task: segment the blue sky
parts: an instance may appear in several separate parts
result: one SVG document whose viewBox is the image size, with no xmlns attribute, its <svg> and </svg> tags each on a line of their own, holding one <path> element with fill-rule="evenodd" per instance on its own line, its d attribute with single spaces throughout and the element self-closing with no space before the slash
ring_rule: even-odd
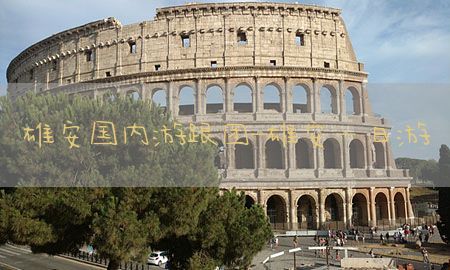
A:
<svg viewBox="0 0 450 270">
<path fill-rule="evenodd" d="M 419 158 L 438 158 L 438 151 L 440 144 L 450 144 L 450 20 L 450 0 L 323 0 L 307 0 L 296 2 L 341 8 L 358 59 L 365 64 L 366 71 L 369 72 L 369 94 L 374 112 L 381 114 L 388 119 L 393 128 L 393 135 L 397 135 L 396 130 L 405 129 L 407 125 L 416 126 L 418 121 L 424 122 L 431 136 L 431 143 L 427 147 L 420 143 L 408 145 L 406 137 L 402 146 L 398 146 L 398 141 L 393 137 L 392 147 L 395 157 L 404 156 Z M 39 1 L 19 0 L 0 0 L 0 35 L 2 39 L 0 43 L 0 95 L 5 95 L 6 69 L 10 61 L 26 47 L 55 33 L 99 19 L 113 17 L 126 24 L 152 19 L 157 7 L 183 4 L 187 1 L 135 0 L 128 1 L 122 0 L 43 0 Z"/>
</svg>

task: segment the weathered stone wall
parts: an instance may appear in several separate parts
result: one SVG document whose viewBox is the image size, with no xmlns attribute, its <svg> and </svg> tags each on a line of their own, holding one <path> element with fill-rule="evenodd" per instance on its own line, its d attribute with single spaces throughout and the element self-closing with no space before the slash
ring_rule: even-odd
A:
<svg viewBox="0 0 450 270">
<path fill-rule="evenodd" d="M 161 70 L 171 70 L 206 67 L 211 67 L 211 61 L 216 61 L 218 67 L 227 66 L 268 66 L 273 59 L 277 66 L 324 67 L 324 62 L 329 63 L 329 68 L 353 71 L 361 71 L 361 66 L 357 61 L 339 10 L 294 4 L 240 3 L 228 4 L 202 4 L 160 9 L 154 20 L 123 26 L 113 18 L 105 19 L 59 33 L 30 47 L 12 61 L 7 74 L 8 82 L 31 83 L 36 82 L 65 84 L 106 77 L 108 71 L 111 76 L 129 74 L 155 70 L 155 66 L 159 65 Z M 247 44 L 240 44 L 237 37 L 241 33 L 246 33 Z M 303 35 L 304 45 L 296 44 L 296 33 Z M 182 45 L 182 37 L 189 37 L 190 46 L 185 49 Z M 87 61 L 87 52 L 93 52 L 93 60 Z M 130 52 L 131 43 L 136 43 L 135 53 Z"/>
<path fill-rule="evenodd" d="M 218 3 L 214 4 L 195 4 L 158 9 L 154 20 L 123 26 L 113 18 L 97 21 L 59 33 L 33 45 L 14 59 L 8 68 L 9 95 L 13 99 L 30 91 L 41 93 L 66 93 L 101 98 L 112 93 L 121 96 L 133 94 L 142 99 L 154 99 L 155 92 L 164 91 L 166 109 L 181 123 L 210 124 L 212 137 L 225 146 L 223 155 L 225 167 L 218 169 L 224 177 L 221 184 L 222 189 L 236 188 L 243 191 L 266 209 L 272 223 L 289 223 L 292 228 L 304 228 L 302 217 L 309 219 L 308 228 L 324 227 L 331 221 L 350 225 L 358 214 L 359 225 L 377 225 L 380 221 L 395 224 L 397 211 L 401 222 L 413 217 L 409 197 L 410 178 L 407 171 L 396 169 L 389 142 L 375 143 L 374 128 L 391 129 L 385 119 L 372 113 L 367 90 L 367 77 L 362 64 L 358 63 L 339 10 L 298 4 L 256 3 Z M 237 149 L 224 134 L 224 126 L 231 123 L 243 124 L 252 135 L 248 136 L 250 148 L 244 155 L 252 157 L 251 168 L 237 168 Z M 276 169 L 271 164 L 274 153 L 266 150 L 271 139 L 267 131 L 275 126 L 279 128 L 283 125 L 292 125 L 299 142 L 279 144 Z M 326 152 L 321 145 L 312 147 L 310 130 L 305 127 L 311 124 L 320 126 L 321 142 L 330 141 L 335 165 L 326 164 Z M 251 101 L 246 104 L 235 100 L 237 88 L 246 85 L 250 91 Z M 222 101 L 209 103 L 207 96 L 212 86 L 220 88 Z M 270 87 L 275 88 L 280 102 L 265 104 L 264 98 Z M 321 104 L 322 91 L 331 93 L 331 112 L 325 113 L 321 110 L 329 104 Z M 302 104 L 295 104 L 293 95 L 297 86 L 302 86 L 306 97 Z M 193 104 L 182 104 L 180 92 L 187 87 L 192 91 Z M 296 151 L 300 141 L 307 143 L 307 150 Z M 309 160 L 308 167 L 298 167 L 301 158 Z M 344 96 L 350 92 L 354 104 L 347 104 Z M 220 109 L 212 113 L 207 111 L 208 104 Z M 353 105 L 354 113 L 346 114 L 346 107 Z M 183 47 L 182 38 L 189 38 L 189 46 Z M 249 108 L 245 113 L 238 110 L 244 107 Z M 274 134 L 283 137 L 281 129 Z M 239 41 L 245 34 L 246 42 Z M 388 210 L 381 213 L 380 207 Z"/>
</svg>

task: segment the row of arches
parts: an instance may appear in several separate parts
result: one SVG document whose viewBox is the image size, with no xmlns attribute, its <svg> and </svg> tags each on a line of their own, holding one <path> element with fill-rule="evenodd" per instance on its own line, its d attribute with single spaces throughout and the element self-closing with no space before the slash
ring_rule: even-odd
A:
<svg viewBox="0 0 450 270">
<path fill-rule="evenodd" d="M 304 194 L 299 197 L 295 204 L 296 218 L 295 222 L 297 223 L 299 228 L 306 229 L 318 229 L 319 215 L 320 207 L 312 195 Z M 271 195 L 265 203 L 267 216 L 271 224 L 283 224 L 288 222 L 287 217 L 288 210 L 287 203 L 283 197 L 279 195 Z M 351 224 L 355 226 L 369 226 L 370 217 L 369 202 L 365 195 L 361 193 L 355 193 L 352 198 L 352 205 Z M 344 199 L 337 193 L 331 193 L 325 199 L 323 216 L 325 222 L 344 221 Z M 376 221 L 389 220 L 389 212 L 388 199 L 384 193 L 380 192 L 375 196 L 375 205 Z M 394 211 L 393 215 L 397 218 L 406 218 L 405 199 L 401 191 L 394 194 Z M 254 198 L 247 194 L 245 202 L 246 207 L 252 207 L 255 203 Z"/>
<path fill-rule="evenodd" d="M 240 113 L 249 113 L 254 112 L 254 97 L 252 87 L 246 83 L 241 83 L 231 90 L 232 106 L 232 111 Z M 312 90 L 305 84 L 297 84 L 291 88 L 292 102 L 291 107 L 293 113 L 312 113 Z M 331 114 L 338 114 L 338 103 L 339 97 L 338 92 L 332 85 L 323 85 L 319 90 L 318 95 L 320 98 L 320 108 L 316 108 L 316 112 Z M 205 95 L 206 114 L 221 113 L 225 111 L 225 94 L 222 88 L 218 85 L 211 85 L 206 88 Z M 282 89 L 275 83 L 269 83 L 262 88 L 262 104 L 264 110 L 270 110 L 279 112 L 283 112 L 282 103 Z M 190 86 L 184 85 L 178 89 L 178 115 L 191 115 L 195 114 L 196 100 L 196 93 L 194 88 Z M 345 108 L 340 109 L 345 113 L 351 115 L 357 115 L 361 114 L 361 101 L 359 92 L 356 87 L 351 86 L 346 89 L 343 95 L 345 101 Z M 153 89 L 151 96 L 151 100 L 162 107 L 167 107 L 168 101 L 168 96 L 165 89 Z M 141 96 L 137 90 L 129 90 L 126 94 L 135 99 L 139 99 Z"/>
<path fill-rule="evenodd" d="M 286 169 L 286 164 L 284 154 L 284 147 L 280 141 L 268 140 L 265 144 L 264 148 L 265 162 L 265 168 L 272 169 Z M 313 144 L 309 138 L 300 138 L 295 145 L 295 168 L 300 169 L 310 169 L 314 168 L 314 149 Z M 339 142 L 334 138 L 328 138 L 323 143 L 323 167 L 330 169 L 337 169 L 342 168 L 342 157 Z M 255 154 L 254 147 L 250 139 L 247 144 L 239 144 L 235 145 L 234 153 L 235 159 L 235 169 L 255 169 Z M 353 139 L 349 145 L 349 152 L 350 168 L 358 169 L 362 169 L 366 167 L 366 162 L 365 149 L 363 143 L 358 139 Z M 379 142 L 374 142 L 371 150 L 374 157 L 373 167 L 380 169 L 385 168 L 385 156 L 383 143 Z M 241 143 L 247 142 L 243 138 L 237 141 Z"/>
</svg>

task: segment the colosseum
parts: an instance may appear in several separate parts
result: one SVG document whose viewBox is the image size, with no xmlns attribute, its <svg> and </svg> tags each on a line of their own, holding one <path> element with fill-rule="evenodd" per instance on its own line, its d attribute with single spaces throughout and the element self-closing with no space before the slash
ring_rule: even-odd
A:
<svg viewBox="0 0 450 270">
<path fill-rule="evenodd" d="M 13 99 L 29 91 L 40 93 L 55 93 L 62 92 L 100 98 L 112 90 L 119 95 L 152 100 L 169 110 L 175 119 L 182 123 L 208 123 L 219 145 L 217 166 L 223 177 L 220 185 L 223 190 L 235 188 L 246 193 L 246 205 L 258 204 L 263 207 L 274 227 L 280 229 L 308 229 L 359 226 L 395 225 L 414 218 L 409 193 L 411 178 L 407 171 L 396 168 L 389 142 L 375 140 L 375 129 L 390 131 L 387 120 L 371 111 L 367 88 L 368 76 L 362 63 L 358 62 L 339 9 L 298 4 L 247 2 L 239 3 L 191 4 L 157 9 L 155 19 L 125 26 L 113 18 L 96 21 L 51 36 L 29 47 L 12 60 L 7 71 L 8 95 Z M 223 126 L 246 127 L 242 138 L 231 139 Z M 282 127 L 290 127 L 297 137 L 289 143 L 282 139 L 286 134 Z M 97 87 L 71 87 L 85 82 L 96 83 Z"/>
</svg>

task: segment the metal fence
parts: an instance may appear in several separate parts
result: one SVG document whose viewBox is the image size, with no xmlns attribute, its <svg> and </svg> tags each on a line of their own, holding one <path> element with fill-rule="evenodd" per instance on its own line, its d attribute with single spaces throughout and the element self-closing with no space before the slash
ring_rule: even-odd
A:
<svg viewBox="0 0 450 270">
<path fill-rule="evenodd" d="M 318 226 L 307 222 L 301 223 L 272 223 L 271 226 L 274 231 L 306 231 L 329 230 L 341 230 L 356 229 L 361 232 L 368 233 L 372 226 L 366 225 L 351 225 L 342 221 L 328 221 Z M 430 225 L 436 224 L 438 220 L 438 216 L 426 216 L 422 217 L 418 217 L 411 219 L 402 218 L 398 218 L 394 221 L 386 219 L 381 220 L 377 220 L 376 226 L 378 231 L 395 230 L 400 227 L 404 224 L 409 224 L 411 228 L 414 228 L 425 224 Z"/>
<path fill-rule="evenodd" d="M 62 254 L 62 255 L 76 259 L 81 261 L 94 263 L 98 265 L 101 265 L 107 267 L 109 262 L 109 260 L 105 258 L 100 257 L 98 254 L 90 254 L 86 252 L 82 251 L 78 251 L 80 252 L 74 252 L 66 253 Z M 150 270 L 151 266 L 150 265 L 137 262 L 129 261 L 131 262 L 122 262 L 119 267 L 120 269 L 125 270 Z"/>
</svg>

